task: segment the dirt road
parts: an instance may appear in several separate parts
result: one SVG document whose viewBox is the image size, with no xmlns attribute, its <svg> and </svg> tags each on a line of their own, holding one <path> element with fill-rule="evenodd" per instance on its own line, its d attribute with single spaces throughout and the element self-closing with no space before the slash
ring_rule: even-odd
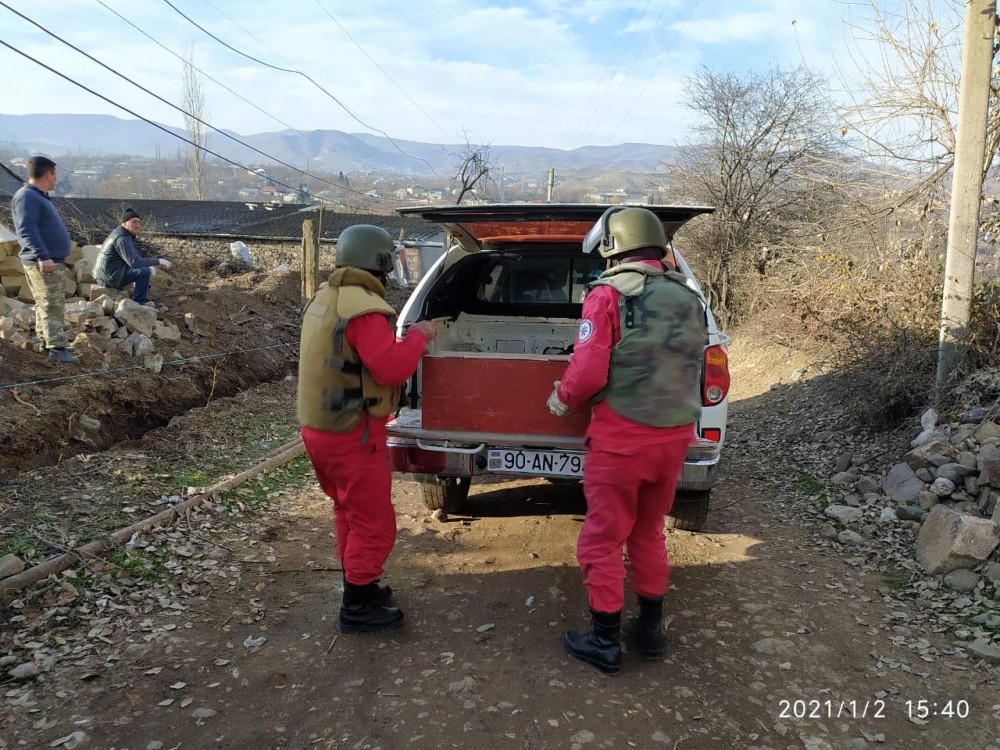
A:
<svg viewBox="0 0 1000 750">
<path fill-rule="evenodd" d="M 426 516 L 416 484 L 398 480 L 395 491 L 401 533 L 387 575 L 408 618 L 405 627 L 389 636 L 337 636 L 334 624 L 340 585 L 327 502 L 314 487 L 275 499 L 276 513 L 232 522 L 208 513 L 192 520 L 192 532 L 167 535 L 156 544 L 183 555 L 182 564 L 169 569 L 171 594 L 154 607 L 131 609 L 128 589 L 107 601 L 93 645 L 62 660 L 20 692 L 9 682 L 0 747 L 46 747 L 66 738 L 63 747 L 120 748 L 598 748 L 741 749 L 904 748 L 974 750 L 1000 747 L 998 670 L 971 661 L 950 645 L 948 633 L 912 633 L 912 610 L 884 596 L 884 580 L 862 561 L 821 546 L 794 498 L 782 490 L 760 442 L 779 396 L 748 392 L 735 404 L 726 469 L 707 534 L 669 533 L 674 574 L 669 603 L 671 649 L 667 661 L 653 665 L 628 657 L 622 675 L 611 679 L 565 656 L 559 644 L 562 631 L 585 624 L 586 602 L 573 552 L 584 509 L 579 488 L 532 482 L 474 485 L 470 514 L 439 523 Z M 931 711 L 966 713 L 909 721 L 907 702 L 925 700 Z M 915 652 L 900 635 L 919 635 L 927 645 Z"/>
</svg>

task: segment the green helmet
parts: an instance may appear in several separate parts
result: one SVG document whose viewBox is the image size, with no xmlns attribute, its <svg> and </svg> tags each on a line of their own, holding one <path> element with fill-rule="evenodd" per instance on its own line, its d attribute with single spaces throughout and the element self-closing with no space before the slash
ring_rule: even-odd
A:
<svg viewBox="0 0 1000 750">
<path fill-rule="evenodd" d="M 395 250 L 395 244 L 388 232 L 379 226 L 360 224 L 348 227 L 340 235 L 337 242 L 335 266 L 340 267 L 349 266 L 369 271 L 376 274 L 388 275 L 393 269 L 393 254 Z"/>
<path fill-rule="evenodd" d="M 666 255 L 668 244 L 663 225 L 654 213 L 643 207 L 610 207 L 595 224 L 583 241 L 583 252 L 589 253 L 597 249 L 602 257 L 607 258 L 641 248 L 654 247 L 661 249 Z"/>
</svg>

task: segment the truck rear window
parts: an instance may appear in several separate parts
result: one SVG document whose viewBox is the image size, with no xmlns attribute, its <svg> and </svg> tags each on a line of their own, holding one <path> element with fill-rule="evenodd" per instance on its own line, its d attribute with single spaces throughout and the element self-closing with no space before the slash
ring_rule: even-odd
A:
<svg viewBox="0 0 1000 750">
<path fill-rule="evenodd" d="M 605 259 L 574 253 L 533 250 L 529 253 L 505 252 L 478 253 L 464 258 L 448 269 L 435 284 L 427 299 L 424 313 L 430 317 L 455 317 L 461 312 L 502 316 L 535 316 L 579 319 L 587 284 L 596 279 L 605 268 Z"/>
<path fill-rule="evenodd" d="M 501 255 L 491 258 L 492 262 L 486 265 L 477 285 L 476 298 L 480 301 L 493 304 L 553 304 L 582 303 L 586 285 L 598 277 L 604 265 L 603 259 L 586 257 L 550 257 Z"/>
</svg>

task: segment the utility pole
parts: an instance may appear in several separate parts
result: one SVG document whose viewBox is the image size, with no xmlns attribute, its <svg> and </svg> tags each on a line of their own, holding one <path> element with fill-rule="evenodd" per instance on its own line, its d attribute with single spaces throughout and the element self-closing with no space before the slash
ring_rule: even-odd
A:
<svg viewBox="0 0 1000 750">
<path fill-rule="evenodd" d="M 546 201 L 550 203 L 552 202 L 552 197 L 553 193 L 555 172 L 554 168 L 550 168 L 547 172 L 547 197 Z"/>
<path fill-rule="evenodd" d="M 971 311 L 985 153 L 986 133 L 996 16 L 996 0 L 967 0 L 958 115 L 958 123 L 941 318 L 936 382 L 940 386 L 949 378 L 962 357 Z"/>
</svg>

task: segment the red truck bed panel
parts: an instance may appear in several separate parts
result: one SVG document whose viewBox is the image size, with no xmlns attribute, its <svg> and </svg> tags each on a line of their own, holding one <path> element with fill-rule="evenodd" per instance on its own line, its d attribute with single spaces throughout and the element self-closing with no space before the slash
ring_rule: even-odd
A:
<svg viewBox="0 0 1000 750">
<path fill-rule="evenodd" d="M 423 361 L 422 412 L 423 428 L 429 430 L 449 430 L 466 432 L 517 433 L 533 435 L 583 435 L 590 420 L 590 409 L 561 418 L 551 415 L 545 404 L 555 381 L 560 379 L 568 364 L 568 356 L 461 353 L 425 355 Z"/>
</svg>

